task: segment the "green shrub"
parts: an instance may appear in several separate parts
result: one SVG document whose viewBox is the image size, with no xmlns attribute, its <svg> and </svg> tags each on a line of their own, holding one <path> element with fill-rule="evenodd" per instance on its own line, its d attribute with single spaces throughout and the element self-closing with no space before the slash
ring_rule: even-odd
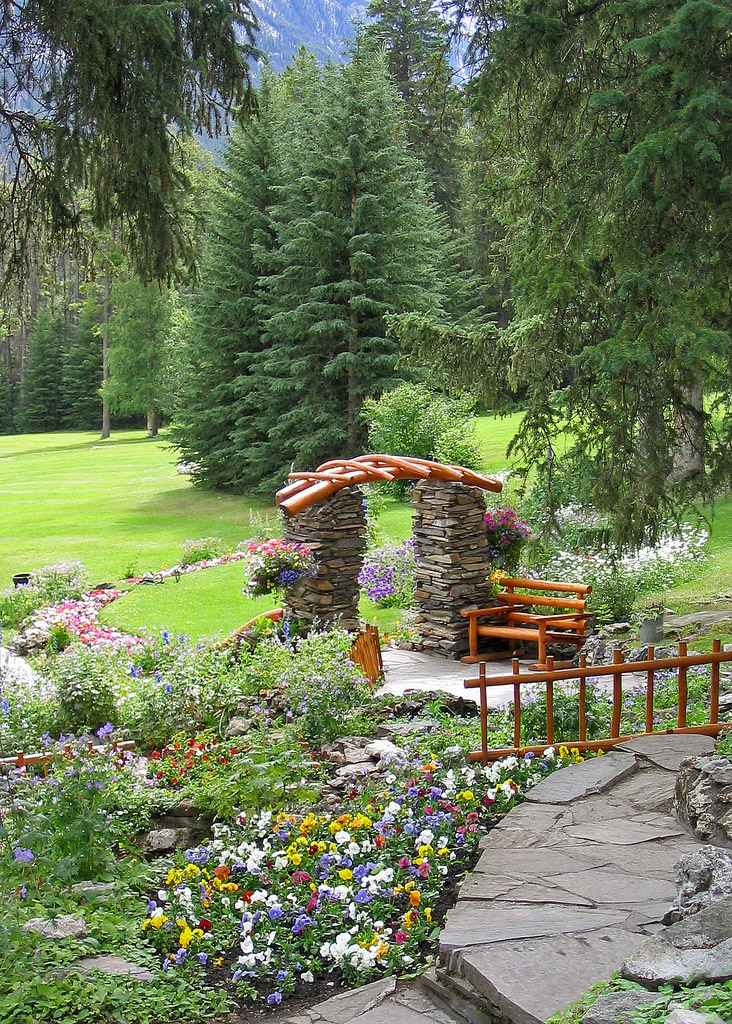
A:
<svg viewBox="0 0 732 1024">
<path fill-rule="evenodd" d="M 437 394 L 423 384 L 405 384 L 383 394 L 379 400 L 366 399 L 361 413 L 369 426 L 368 433 L 369 450 L 373 452 L 401 455 L 460 464 L 472 469 L 480 469 L 482 462 L 480 445 L 475 432 L 474 410 L 475 402 L 471 395 L 453 399 Z M 405 496 L 411 484 L 403 480 L 383 485 L 388 492 L 400 498 Z"/>
<path fill-rule="evenodd" d="M 85 729 L 94 731 L 109 721 L 116 722 L 117 714 L 115 676 L 119 677 L 119 659 L 112 656 L 111 652 L 99 652 L 81 644 L 72 644 L 49 667 L 48 673 L 56 687 L 59 704 L 68 721 L 70 728 L 77 732 Z"/>
<path fill-rule="evenodd" d="M 36 609 L 42 604 L 39 592 L 35 588 L 28 586 L 21 586 L 8 590 L 0 599 L 0 625 L 7 627 L 16 627 Z"/>
<path fill-rule="evenodd" d="M 186 540 L 183 546 L 181 561 L 183 565 L 189 565 L 205 560 L 211 560 L 230 553 L 231 549 L 223 543 L 221 538 L 209 536 L 193 540 Z"/>
<path fill-rule="evenodd" d="M 577 686 L 571 686 L 566 689 L 555 687 L 553 697 L 553 712 L 554 734 L 558 742 L 564 743 L 579 739 L 579 699 Z M 546 742 L 547 734 L 547 709 L 546 690 L 542 689 L 523 698 L 521 702 L 521 728 L 522 744 L 531 745 Z M 586 688 L 586 731 L 588 740 L 600 738 L 606 725 L 603 713 L 607 707 L 598 700 L 598 692 L 589 684 Z"/>
<path fill-rule="evenodd" d="M 596 625 L 626 621 L 630 619 L 639 590 L 637 577 L 620 563 L 609 572 L 601 575 L 588 577 L 586 581 L 593 587 L 588 602 L 589 609 L 594 613 Z"/>
<path fill-rule="evenodd" d="M 370 691 L 361 673 L 349 658 L 352 637 L 342 629 L 324 633 L 312 633 L 299 644 L 297 655 L 282 674 L 280 682 L 287 689 L 292 712 L 302 733 L 312 745 L 331 740 L 347 730 L 347 723 L 354 711 L 369 700 Z"/>
</svg>

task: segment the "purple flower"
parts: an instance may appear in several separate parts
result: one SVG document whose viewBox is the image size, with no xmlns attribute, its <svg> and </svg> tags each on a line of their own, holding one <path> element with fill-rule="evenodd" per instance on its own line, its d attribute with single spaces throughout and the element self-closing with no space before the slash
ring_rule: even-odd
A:
<svg viewBox="0 0 732 1024">
<path fill-rule="evenodd" d="M 208 954 L 204 952 L 197 953 L 197 957 L 199 961 L 202 965 L 206 965 L 208 961 Z"/>
<path fill-rule="evenodd" d="M 283 912 L 281 908 L 277 907 L 272 907 L 269 911 L 269 915 L 270 920 L 275 921 L 283 916 Z"/>
<path fill-rule="evenodd" d="M 35 858 L 33 852 L 29 849 L 25 849 L 18 846 L 14 848 L 13 855 L 16 861 L 29 864 L 33 862 Z"/>
<path fill-rule="evenodd" d="M 278 1005 L 282 1001 L 282 997 L 281 993 L 277 991 L 274 991 L 267 996 L 267 1005 L 272 1006 Z"/>
<path fill-rule="evenodd" d="M 355 896 L 355 901 L 360 904 L 363 905 L 370 903 L 375 897 L 365 889 L 360 889 Z"/>
</svg>

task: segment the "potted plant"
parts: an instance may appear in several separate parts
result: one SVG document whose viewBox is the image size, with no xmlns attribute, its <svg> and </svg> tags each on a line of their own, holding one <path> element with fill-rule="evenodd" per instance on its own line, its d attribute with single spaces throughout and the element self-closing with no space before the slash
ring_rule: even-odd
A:
<svg viewBox="0 0 732 1024">
<path fill-rule="evenodd" d="M 663 604 L 651 604 L 642 609 L 638 615 L 640 644 L 644 646 L 653 645 L 663 641 L 664 635 L 664 614 L 665 610 Z"/>
</svg>

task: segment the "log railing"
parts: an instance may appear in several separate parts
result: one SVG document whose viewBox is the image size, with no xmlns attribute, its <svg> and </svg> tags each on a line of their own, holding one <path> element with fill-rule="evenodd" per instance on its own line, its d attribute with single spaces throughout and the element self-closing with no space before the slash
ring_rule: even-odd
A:
<svg viewBox="0 0 732 1024">
<path fill-rule="evenodd" d="M 546 670 L 519 674 L 519 659 L 512 659 L 512 675 L 486 676 L 485 664 L 481 664 L 478 678 L 463 681 L 466 689 L 480 689 L 481 750 L 469 754 L 470 761 L 488 761 L 513 754 L 540 753 L 558 743 L 576 748 L 581 752 L 608 748 L 618 743 L 650 734 L 699 733 L 714 736 L 731 723 L 719 723 L 720 663 L 732 661 L 732 652 L 722 652 L 720 640 L 714 640 L 712 653 L 688 655 L 686 642 L 679 643 L 679 655 L 671 658 L 654 659 L 654 647 L 648 647 L 647 659 L 639 662 L 623 662 L 621 650 L 615 649 L 612 666 L 586 666 L 585 655 L 580 655 L 580 667 L 555 670 L 552 657 L 547 657 Z M 514 747 L 488 749 L 488 688 L 513 685 L 514 703 Z M 546 685 L 547 723 L 547 743 L 533 746 L 521 746 L 521 685 Z M 612 676 L 612 712 L 610 736 L 599 740 L 588 740 L 586 722 L 586 680 Z M 645 732 L 621 736 L 620 731 L 623 698 L 623 676 L 630 673 L 646 673 Z M 554 684 L 574 680 L 579 682 L 578 702 L 579 740 L 554 736 Z M 677 671 L 678 685 L 677 724 L 674 728 L 653 730 L 655 672 L 670 669 Z M 688 669 L 695 666 L 711 666 L 711 691 L 709 723 L 701 726 L 687 726 L 688 687 L 687 682 Z"/>
<path fill-rule="evenodd" d="M 43 751 L 26 754 L 21 751 L 10 757 L 0 758 L 0 769 L 4 766 L 22 768 L 42 764 L 44 777 L 47 777 L 48 765 L 57 755 L 59 751 Z M 135 750 L 135 740 L 114 742 L 110 747 L 114 751 Z M 102 753 L 109 749 L 105 746 L 96 746 L 89 740 L 87 746 L 88 753 Z M 71 760 L 76 756 L 70 744 L 65 744 L 62 755 Z"/>
</svg>

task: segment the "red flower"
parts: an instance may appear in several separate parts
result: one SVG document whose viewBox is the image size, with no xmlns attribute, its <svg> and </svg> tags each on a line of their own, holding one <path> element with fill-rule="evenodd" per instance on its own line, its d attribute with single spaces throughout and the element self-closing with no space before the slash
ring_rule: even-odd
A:
<svg viewBox="0 0 732 1024">
<path fill-rule="evenodd" d="M 201 919 L 198 925 L 199 929 L 204 932 L 210 932 L 212 929 L 212 925 L 209 919 Z"/>
</svg>

